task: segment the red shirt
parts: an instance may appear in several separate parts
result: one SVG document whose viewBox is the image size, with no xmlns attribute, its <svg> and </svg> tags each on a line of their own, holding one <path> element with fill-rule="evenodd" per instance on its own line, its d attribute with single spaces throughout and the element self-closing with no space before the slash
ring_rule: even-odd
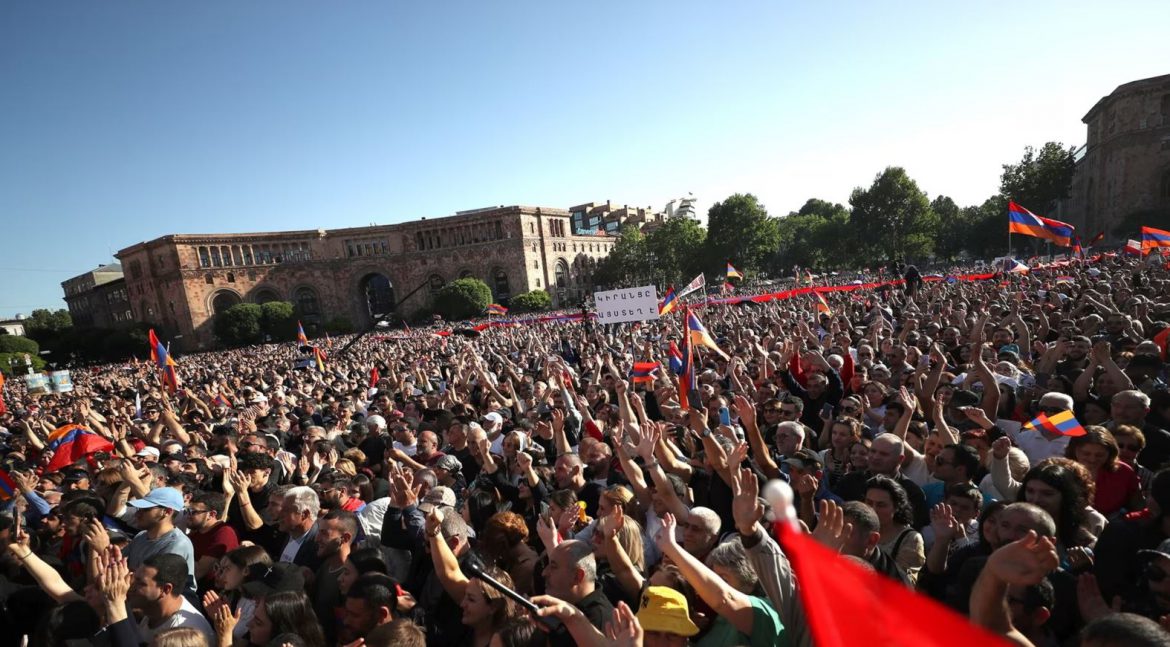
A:
<svg viewBox="0 0 1170 647">
<path fill-rule="evenodd" d="M 192 531 L 188 534 L 192 544 L 194 556 L 196 560 L 206 557 L 221 558 L 229 551 L 239 547 L 239 541 L 236 531 L 225 523 L 221 522 L 206 531 L 200 532 Z"/>
<path fill-rule="evenodd" d="M 1141 489 L 1140 481 L 1135 471 L 1128 464 L 1118 461 L 1116 470 L 1110 471 L 1106 468 L 1102 468 L 1096 476 L 1096 492 L 1093 507 L 1104 516 L 1109 517 L 1126 506 Z"/>
</svg>

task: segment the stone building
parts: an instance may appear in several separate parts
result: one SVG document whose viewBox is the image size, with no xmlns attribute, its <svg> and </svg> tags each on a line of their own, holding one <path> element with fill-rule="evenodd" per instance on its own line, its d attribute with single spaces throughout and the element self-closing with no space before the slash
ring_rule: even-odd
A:
<svg viewBox="0 0 1170 647">
<path fill-rule="evenodd" d="M 332 318 L 343 317 L 359 328 L 369 327 L 376 315 L 394 311 L 406 317 L 430 306 L 432 295 L 447 282 L 464 277 L 477 277 L 491 287 L 495 299 L 506 304 L 510 296 L 534 289 L 547 289 L 557 306 L 575 307 L 589 291 L 593 267 L 613 248 L 617 238 L 605 233 L 573 235 L 569 210 L 526 206 L 501 206 L 457 213 L 449 217 L 370 227 L 241 234 L 175 234 L 129 246 L 116 254 L 123 268 L 134 319 L 156 324 L 172 338 L 179 336 L 182 350 L 190 351 L 213 346 L 212 316 L 239 302 L 290 301 L 311 336 Z"/>
<path fill-rule="evenodd" d="M 1086 145 L 1082 157 L 1078 160 L 1069 199 L 1064 202 L 1058 217 L 1077 226 L 1083 237 L 1090 237 L 1103 230 L 1112 240 L 1115 229 L 1128 217 L 1152 216 L 1158 214 L 1170 217 L 1170 74 L 1123 84 L 1096 103 L 1082 120 L 1087 126 Z M 1122 238 L 1137 236 L 1137 226 L 1123 234 Z"/>
<path fill-rule="evenodd" d="M 74 325 L 80 327 L 113 328 L 129 324 L 134 322 L 121 265 L 117 263 L 108 264 L 62 282 L 64 297 Z"/>
</svg>

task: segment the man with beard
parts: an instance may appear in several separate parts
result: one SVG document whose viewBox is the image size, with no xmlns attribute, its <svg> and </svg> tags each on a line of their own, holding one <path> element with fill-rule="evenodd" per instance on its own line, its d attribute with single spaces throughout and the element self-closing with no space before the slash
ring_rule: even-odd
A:
<svg viewBox="0 0 1170 647">
<path fill-rule="evenodd" d="M 215 634 L 208 620 L 183 596 L 184 584 L 187 577 L 187 565 L 182 557 L 172 554 L 157 554 L 146 559 L 135 569 L 128 596 L 128 603 L 132 608 L 141 610 L 143 615 L 138 625 L 139 642 L 151 645 L 156 634 L 165 630 L 180 627 L 194 628 L 203 635 L 209 644 L 215 644 Z"/>
<path fill-rule="evenodd" d="M 332 644 L 336 641 L 339 615 L 338 611 L 344 602 L 338 579 L 348 558 L 358 530 L 358 520 L 354 514 L 345 510 L 333 509 L 320 520 L 316 538 L 317 557 L 324 560 L 316 572 L 313 604 L 318 619 L 323 629 L 328 644 Z"/>
<path fill-rule="evenodd" d="M 596 517 L 600 497 L 605 488 L 595 482 L 586 480 L 584 473 L 584 464 L 577 453 L 567 453 L 558 456 L 554 468 L 554 475 L 556 483 L 558 489 L 568 489 L 576 493 L 579 501 L 585 502 L 587 516 Z"/>
<path fill-rule="evenodd" d="M 213 492 L 199 492 L 193 497 L 186 511 L 188 529 L 195 556 L 195 576 L 200 590 L 208 590 L 210 582 L 205 581 L 219 561 L 227 552 L 240 546 L 235 530 L 225 523 L 221 518 L 225 503 L 224 494 Z"/>
<path fill-rule="evenodd" d="M 193 546 L 189 538 L 173 524 L 174 515 L 184 508 L 183 498 L 177 489 L 167 487 L 153 489 L 145 498 L 132 500 L 127 504 L 136 510 L 135 525 L 142 529 L 131 541 L 124 552 L 130 567 L 135 569 L 144 564 L 149 557 L 164 554 L 181 557 L 187 565 L 188 578 L 186 590 L 195 591 L 195 563 Z M 95 549 L 104 549 L 105 545 L 93 545 Z M 181 588 L 177 593 L 183 593 Z"/>
</svg>

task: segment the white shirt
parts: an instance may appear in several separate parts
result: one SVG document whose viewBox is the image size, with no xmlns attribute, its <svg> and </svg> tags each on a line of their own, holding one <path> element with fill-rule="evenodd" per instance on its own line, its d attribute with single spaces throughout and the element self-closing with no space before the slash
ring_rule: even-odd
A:
<svg viewBox="0 0 1170 647">
<path fill-rule="evenodd" d="M 1070 437 L 1062 435 L 1052 440 L 1046 439 L 1036 428 L 1020 431 L 1016 438 L 1017 445 L 1026 455 L 1031 465 L 1035 465 L 1045 459 L 1056 456 L 1064 456 Z"/>
<path fill-rule="evenodd" d="M 138 624 L 138 634 L 142 643 L 151 644 L 155 635 L 160 632 L 171 628 L 186 627 L 195 629 L 204 635 L 207 640 L 207 644 L 212 645 L 216 644 L 216 636 L 208 620 L 184 597 L 180 608 L 177 612 L 166 618 L 156 627 L 150 627 L 148 619 L 144 617 Z"/>
<path fill-rule="evenodd" d="M 296 556 L 308 533 L 306 533 L 297 539 L 292 539 L 291 537 L 283 550 L 278 561 L 284 563 L 293 563 Z"/>
</svg>

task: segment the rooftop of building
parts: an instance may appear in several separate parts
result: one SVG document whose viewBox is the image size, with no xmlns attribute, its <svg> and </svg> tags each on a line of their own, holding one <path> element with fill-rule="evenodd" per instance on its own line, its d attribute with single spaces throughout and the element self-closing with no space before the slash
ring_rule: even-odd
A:
<svg viewBox="0 0 1170 647">
<path fill-rule="evenodd" d="M 1170 74 L 1167 74 L 1128 82 L 1117 86 L 1111 93 L 1099 99 L 1081 120 L 1087 124 L 1107 104 L 1112 100 L 1133 92 L 1142 91 L 1163 86 L 1170 90 Z"/>
</svg>

